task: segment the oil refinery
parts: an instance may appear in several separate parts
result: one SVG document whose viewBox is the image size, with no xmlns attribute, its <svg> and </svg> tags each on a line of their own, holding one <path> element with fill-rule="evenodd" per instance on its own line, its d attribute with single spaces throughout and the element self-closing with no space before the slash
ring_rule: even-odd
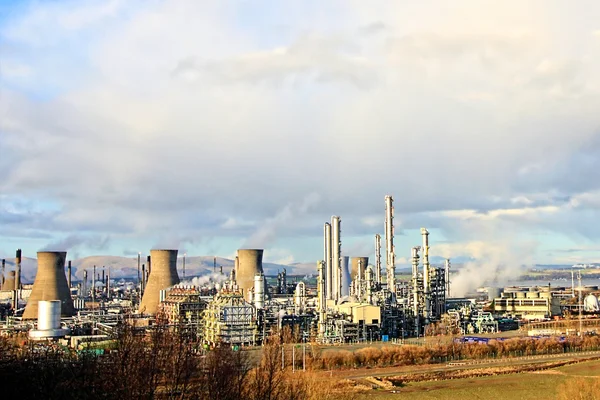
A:
<svg viewBox="0 0 600 400">
<path fill-rule="evenodd" d="M 21 283 L 21 249 L 17 250 L 13 270 L 8 270 L 3 259 L 0 296 L 2 319 L 0 326 L 3 335 L 26 331 L 32 340 L 60 340 L 75 346 L 83 340 L 109 340 L 118 323 L 128 322 L 140 329 L 150 329 L 160 320 L 211 346 L 221 343 L 250 346 L 263 344 L 269 335 L 288 327 L 298 341 L 328 344 L 368 341 L 398 341 L 441 333 L 452 334 L 496 333 L 500 331 L 517 329 L 527 321 L 530 334 L 580 334 L 597 330 L 599 312 L 597 287 L 574 287 L 574 276 L 571 287 L 487 287 L 467 298 L 451 297 L 453 272 L 449 258 L 439 266 L 430 262 L 430 231 L 421 227 L 421 243 L 405 244 L 412 268 L 404 274 L 397 274 L 393 197 L 388 195 L 384 198 L 383 234 L 374 234 L 375 263 L 364 255 L 344 254 L 341 216 L 333 216 L 323 226 L 323 259 L 315 262 L 316 280 L 292 281 L 284 269 L 275 276 L 267 276 L 263 268 L 264 249 L 238 249 L 231 271 L 217 270 L 215 258 L 214 273 L 200 285 L 181 282 L 177 269 L 178 249 L 152 249 L 144 264 L 138 254 L 138 277 L 133 282 L 111 279 L 111 270 L 85 270 L 81 282 L 73 282 L 71 262 L 64 251 L 41 251 L 37 253 L 37 274 L 32 286 Z M 564 323 L 564 315 L 579 317 L 579 327 Z"/>
</svg>

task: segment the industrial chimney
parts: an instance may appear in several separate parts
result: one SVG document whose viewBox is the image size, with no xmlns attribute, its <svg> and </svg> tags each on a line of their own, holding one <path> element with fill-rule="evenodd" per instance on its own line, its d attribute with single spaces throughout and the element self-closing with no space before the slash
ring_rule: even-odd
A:
<svg viewBox="0 0 600 400">
<path fill-rule="evenodd" d="M 178 250 L 151 250 L 151 256 L 148 256 L 152 263 L 152 271 L 149 276 L 139 308 L 139 312 L 153 315 L 157 313 L 160 297 L 160 292 L 180 282 L 177 271 L 177 258 Z"/>
<path fill-rule="evenodd" d="M 245 298 L 247 299 L 248 294 L 254 286 L 255 275 L 263 272 L 262 261 L 264 249 L 239 249 L 237 252 L 237 267 L 235 273 L 235 279 L 238 287 L 242 289 Z"/>
<path fill-rule="evenodd" d="M 23 319 L 36 319 L 38 316 L 38 302 L 42 301 L 61 300 L 61 316 L 72 316 L 75 312 L 72 300 L 65 275 L 65 268 L 66 252 L 37 252 L 38 268 L 32 290 L 23 315 Z"/>
<path fill-rule="evenodd" d="M 4 290 L 5 274 L 5 259 L 2 259 L 1 269 L 0 284 L 0 290 Z"/>
</svg>

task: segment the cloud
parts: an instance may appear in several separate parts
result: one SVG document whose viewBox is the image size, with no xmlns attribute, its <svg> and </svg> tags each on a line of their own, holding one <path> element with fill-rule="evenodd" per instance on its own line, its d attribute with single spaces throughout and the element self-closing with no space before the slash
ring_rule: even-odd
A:
<svg viewBox="0 0 600 400">
<path fill-rule="evenodd" d="M 99 251 L 104 250 L 108 247 L 111 238 L 107 236 L 102 237 L 100 236 L 86 236 L 78 234 L 72 234 L 54 242 L 51 242 L 39 251 L 74 251 L 84 246 L 88 249 Z"/>
<path fill-rule="evenodd" d="M 289 226 L 293 225 L 298 219 L 302 217 L 318 204 L 320 197 L 317 193 L 312 193 L 304 197 L 300 203 L 290 203 L 277 212 L 275 216 L 269 218 L 263 222 L 258 224 L 257 230 L 244 242 L 243 248 L 263 248 L 273 243 L 277 236 L 286 233 L 282 232 Z"/>
<path fill-rule="evenodd" d="M 0 219 L 8 232 L 47 234 L 56 242 L 77 232 L 111 238 L 110 247 L 137 248 L 140 242 L 183 246 L 204 253 L 230 254 L 240 244 L 288 249 L 295 261 L 321 258 L 322 224 L 333 214 L 342 216 L 344 237 L 370 236 L 382 230 L 384 194 L 396 194 L 397 233 L 422 226 L 437 227 L 458 254 L 479 256 L 506 265 L 495 243 L 504 243 L 508 254 L 514 234 L 526 241 L 545 235 L 565 235 L 574 241 L 598 238 L 597 209 L 600 108 L 600 54 L 591 32 L 598 30 L 595 5 L 585 12 L 564 6 L 536 2 L 509 6 L 469 1 L 459 8 L 436 2 L 439 13 L 431 15 L 431 5 L 381 2 L 319 3 L 291 2 L 273 7 L 269 13 L 243 4 L 227 5 L 217 1 L 145 2 L 72 2 L 30 3 L 15 8 L 0 28 L 3 43 L 2 64 L 9 67 L 1 83 L 0 192 L 10 200 L 0 203 Z M 531 246 L 537 257 L 545 258 L 547 246 Z M 487 243 L 489 250 L 479 250 L 469 243 Z M 296 245 L 299 238 L 310 238 L 312 245 Z M 562 15 L 563 23 L 557 24 L 554 15 Z"/>
</svg>

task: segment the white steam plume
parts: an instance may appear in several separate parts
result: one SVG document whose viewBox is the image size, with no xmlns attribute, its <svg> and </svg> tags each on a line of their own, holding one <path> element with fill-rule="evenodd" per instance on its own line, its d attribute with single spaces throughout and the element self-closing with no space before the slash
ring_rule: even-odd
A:
<svg viewBox="0 0 600 400">
<path fill-rule="evenodd" d="M 460 297 L 472 292 L 484 285 L 502 286 L 512 279 L 516 279 L 528 268 L 533 265 L 533 255 L 537 244 L 533 242 L 511 243 L 497 243 L 492 244 L 481 242 L 472 242 L 467 244 L 465 250 L 477 260 L 466 263 L 457 274 L 451 274 L 450 279 L 451 283 L 450 288 L 452 297 Z"/>
<path fill-rule="evenodd" d="M 263 248 L 274 241 L 277 236 L 279 230 L 283 228 L 290 222 L 305 214 L 315 205 L 320 201 L 320 196 L 315 193 L 311 193 L 304 198 L 300 204 L 294 203 L 289 203 L 274 216 L 261 223 L 257 230 L 244 242 L 243 248 Z"/>
</svg>

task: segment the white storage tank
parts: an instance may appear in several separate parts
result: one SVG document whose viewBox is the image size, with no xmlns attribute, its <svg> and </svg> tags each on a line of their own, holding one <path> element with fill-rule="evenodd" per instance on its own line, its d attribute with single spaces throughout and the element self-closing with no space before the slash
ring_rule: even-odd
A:
<svg viewBox="0 0 600 400">
<path fill-rule="evenodd" d="M 600 311 L 600 305 L 597 297 L 592 294 L 590 294 L 585 297 L 584 302 L 584 310 L 587 312 L 596 312 Z"/>
<path fill-rule="evenodd" d="M 35 340 L 42 340 L 63 337 L 69 333 L 69 329 L 61 329 L 60 317 L 61 317 L 61 300 L 54 300 L 46 301 L 40 300 L 38 303 L 38 314 L 37 329 L 29 331 L 29 337 Z"/>
<path fill-rule="evenodd" d="M 254 304 L 257 309 L 264 309 L 265 293 L 265 281 L 263 273 L 257 273 L 254 278 Z"/>
<path fill-rule="evenodd" d="M 38 330 L 46 330 L 59 329 L 60 327 L 61 306 L 61 302 L 58 300 L 54 300 L 50 301 L 38 301 Z"/>
</svg>

